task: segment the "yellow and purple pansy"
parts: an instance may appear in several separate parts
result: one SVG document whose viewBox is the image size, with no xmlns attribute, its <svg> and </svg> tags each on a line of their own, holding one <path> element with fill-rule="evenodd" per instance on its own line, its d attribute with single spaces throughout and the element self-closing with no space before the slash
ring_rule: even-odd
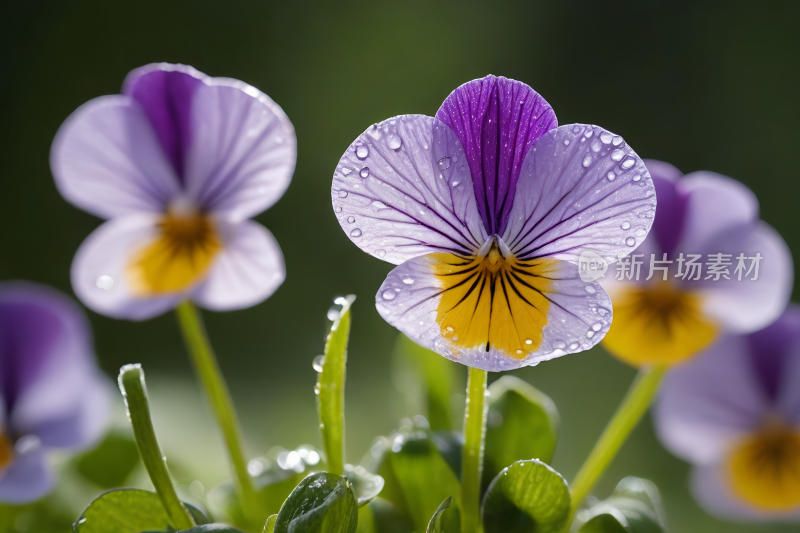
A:
<svg viewBox="0 0 800 533">
<path fill-rule="evenodd" d="M 46 495 L 54 486 L 55 478 L 48 461 L 48 452 L 52 450 L 80 450 L 95 444 L 106 429 L 111 409 L 112 384 L 97 367 L 94 359 L 89 325 L 78 306 L 63 295 L 47 287 L 21 282 L 0 282 L 0 502 L 19 504 L 34 501 Z"/>
<path fill-rule="evenodd" d="M 785 519 L 800 520 L 800 389 L 797 385 L 800 381 L 800 306 L 792 305 L 769 327 L 747 335 L 726 335 L 708 350 L 682 365 L 677 365 L 667 374 L 655 407 L 654 419 L 659 439 L 669 450 L 693 464 L 692 490 L 699 503 L 711 513 L 727 519 Z"/>
<path fill-rule="evenodd" d="M 612 354 L 633 365 L 668 364 L 679 362 L 708 347 L 722 332 L 747 333 L 763 328 L 778 317 L 789 301 L 793 280 L 793 267 L 788 247 L 778 233 L 759 218 L 758 202 L 754 194 L 740 182 L 712 172 L 694 172 L 684 176 L 673 165 L 649 159 L 646 163 L 655 185 L 659 206 L 652 231 L 631 256 L 617 263 L 615 270 L 609 270 L 602 283 L 614 302 L 614 323 L 602 343 Z"/>
<path fill-rule="evenodd" d="M 417 343 L 465 365 L 493 371 L 513 369 L 592 347 L 602 338 L 611 323 L 612 309 L 609 297 L 597 281 L 580 279 L 577 264 L 581 252 L 590 251 L 611 262 L 640 243 L 650 230 L 656 205 L 655 191 L 645 164 L 621 137 L 594 125 L 574 124 L 558 127 L 554 111 L 541 95 L 523 83 L 492 75 L 462 85 L 449 95 L 435 116 L 401 115 L 371 126 L 348 147 L 335 170 L 332 187 L 332 202 L 336 218 L 353 243 L 376 257 L 397 265 L 375 295 L 377 308 L 382 317 Z"/>
<path fill-rule="evenodd" d="M 186 65 L 151 64 L 132 71 L 126 78 L 121 95 L 102 96 L 88 102 L 73 113 L 60 128 L 51 150 L 51 166 L 58 188 L 66 200 L 91 213 L 108 220 L 86 239 L 76 254 L 72 269 L 72 283 L 77 296 L 94 311 L 117 318 L 145 319 L 170 309 L 182 300 L 191 299 L 207 309 L 228 310 L 251 306 L 269 297 L 286 278 L 282 252 L 270 231 L 248 219 L 271 206 L 282 196 L 291 181 L 296 159 L 296 139 L 292 124 L 278 105 L 254 87 L 233 79 L 209 77 Z"/>
</svg>

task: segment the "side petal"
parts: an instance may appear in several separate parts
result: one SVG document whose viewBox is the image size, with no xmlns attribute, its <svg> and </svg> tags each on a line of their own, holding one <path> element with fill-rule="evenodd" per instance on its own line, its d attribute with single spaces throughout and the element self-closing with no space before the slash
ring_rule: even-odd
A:
<svg viewBox="0 0 800 533">
<path fill-rule="evenodd" d="M 450 359 L 468 366 L 494 371 L 511 370 L 590 348 L 600 341 L 611 323 L 611 301 L 597 282 L 586 283 L 579 278 L 577 266 L 568 263 L 556 261 L 543 262 L 534 268 L 524 265 L 500 272 L 493 280 L 485 272 L 481 274 L 461 257 L 452 254 L 434 253 L 407 261 L 390 272 L 376 296 L 376 307 L 383 318 L 417 343 Z"/>
<path fill-rule="evenodd" d="M 621 253 L 628 254 L 645 239 L 652 225 L 656 204 L 655 190 L 648 171 L 643 162 L 622 138 L 596 126 L 575 124 L 560 127 L 547 133 L 534 142 L 523 164 L 508 224 L 503 239 L 515 255 L 522 259 L 546 257 L 577 263 L 581 251 L 591 250 L 613 263 Z"/>
<path fill-rule="evenodd" d="M 290 183 L 296 163 L 296 138 L 293 126 L 282 109 L 266 95 L 251 86 L 237 80 L 214 78 L 197 89 L 193 95 L 191 108 L 192 142 L 188 149 L 185 170 L 185 183 L 189 196 L 206 210 L 234 223 L 256 215 L 271 206 L 284 194 Z"/>
<path fill-rule="evenodd" d="M 399 264 L 411 258 L 435 251 L 446 251 L 469 255 L 480 248 L 487 236 L 477 209 L 464 150 L 454 132 L 440 120 L 420 115 L 403 115 L 372 126 L 349 147 L 341 159 L 334 174 L 331 194 L 335 214 L 342 228 L 352 241 L 363 250 L 389 262 Z"/>
<path fill-rule="evenodd" d="M 179 192 L 179 183 L 143 108 L 128 96 L 104 96 L 87 102 L 70 115 L 57 132 L 51 150 L 50 161 L 57 188 L 66 199 L 82 209 L 102 218 L 111 218 L 139 212 L 163 212 L 171 201 Z"/>
<path fill-rule="evenodd" d="M 648 169 L 651 173 L 658 203 L 658 207 L 651 232 L 647 239 L 656 239 L 660 250 L 670 255 L 676 252 L 676 247 L 683 237 L 689 198 L 688 194 L 682 190 L 677 180 L 680 175 L 679 171 L 667 163 L 649 161 L 645 161 Z M 653 172 L 660 172 L 654 175 Z"/>
<path fill-rule="evenodd" d="M 157 225 L 160 218 L 156 215 L 142 214 L 124 217 L 108 221 L 95 230 L 80 246 L 73 261 L 71 275 L 73 289 L 80 300 L 93 311 L 110 317 L 134 320 L 142 320 L 156 316 L 174 307 L 184 295 L 176 294 L 147 298 L 137 297 L 129 282 L 128 272 L 133 254 L 142 249 L 158 237 Z"/>
<path fill-rule="evenodd" d="M 22 504 L 35 501 L 47 495 L 53 488 L 55 484 L 55 478 L 47 462 L 47 458 L 42 447 L 20 454 L 4 473 L 0 474 L 0 502 L 12 504 Z"/>
<path fill-rule="evenodd" d="M 219 229 L 223 242 L 222 250 L 216 258 L 206 280 L 196 287 L 190 295 L 202 307 L 213 310 L 222 311 L 245 308 L 258 304 L 273 294 L 285 279 L 285 267 L 283 255 L 277 242 L 271 233 L 260 224 L 250 221 L 245 221 L 238 224 L 221 225 Z"/>
<path fill-rule="evenodd" d="M 664 446 L 676 455 L 696 464 L 709 464 L 720 460 L 740 438 L 758 429 L 768 408 L 765 395 L 758 386 L 751 364 L 747 340 L 740 336 L 728 336 L 721 339 L 705 352 L 681 365 L 674 366 L 666 376 L 654 409 L 654 419 L 657 435 Z"/>
<path fill-rule="evenodd" d="M 554 111 L 544 98 L 526 84 L 510 79 L 490 75 L 461 85 L 448 96 L 436 114 L 436 118 L 448 125 L 456 134 L 465 149 L 480 213 L 488 234 L 502 234 L 507 223 L 522 165 L 531 145 L 536 139 L 557 126 L 557 121 Z"/>
<path fill-rule="evenodd" d="M 698 292 L 703 299 L 705 313 L 733 333 L 747 333 L 763 328 L 779 317 L 786 307 L 791 296 L 793 281 L 793 263 L 789 249 L 782 237 L 768 224 L 758 221 L 752 224 L 731 228 L 715 235 L 707 242 L 702 250 L 706 263 L 711 254 L 721 253 L 730 255 L 730 279 L 703 279 Z M 755 267 L 748 277 L 747 272 L 753 262 L 747 258 L 762 257 L 758 266 L 758 277 L 754 282 Z M 744 253 L 743 269 L 738 275 L 735 270 L 739 262 L 736 257 Z"/>
</svg>

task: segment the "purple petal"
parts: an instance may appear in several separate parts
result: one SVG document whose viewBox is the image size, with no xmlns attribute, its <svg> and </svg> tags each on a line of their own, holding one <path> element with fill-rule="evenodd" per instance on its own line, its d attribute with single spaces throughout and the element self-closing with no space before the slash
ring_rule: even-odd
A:
<svg viewBox="0 0 800 533">
<path fill-rule="evenodd" d="M 753 374 L 750 357 L 750 346 L 742 336 L 726 336 L 705 352 L 683 364 L 673 367 L 665 378 L 654 411 L 654 421 L 657 434 L 663 445 L 676 455 L 696 464 L 709 464 L 720 460 L 740 438 L 758 429 L 768 411 L 767 399 Z"/>
<path fill-rule="evenodd" d="M 276 240 L 268 230 L 256 222 L 245 221 L 235 225 L 227 224 L 218 226 L 223 242 L 223 247 L 213 264 L 206 280 L 191 292 L 192 298 L 201 306 L 207 309 L 222 311 L 245 308 L 261 302 L 273 294 L 285 279 L 285 266 L 282 252 Z"/>
<path fill-rule="evenodd" d="M 0 502 L 12 504 L 22 504 L 36 501 L 49 493 L 55 484 L 55 479 L 47 463 L 47 458 L 41 447 L 19 455 L 4 473 L 0 473 Z"/>
<path fill-rule="evenodd" d="M 103 218 L 108 218 L 141 212 L 163 212 L 180 191 L 179 183 L 142 108 L 127 96 L 105 96 L 89 101 L 74 112 L 61 126 L 55 138 L 51 151 L 51 168 L 60 192 L 66 199 L 82 209 Z"/>
<path fill-rule="evenodd" d="M 599 127 L 576 124 L 558 127 L 535 141 L 523 164 L 508 224 L 502 238 L 518 258 L 550 257 L 576 263 L 582 250 L 592 250 L 613 263 L 621 253 L 629 253 L 644 240 L 652 225 L 656 204 L 656 198 L 652 180 L 643 162 L 622 138 Z"/>
<path fill-rule="evenodd" d="M 428 255 L 409 260 L 392 270 L 376 295 L 376 308 L 383 318 L 418 344 L 461 364 L 490 371 L 503 371 L 532 365 L 571 353 L 587 350 L 599 342 L 610 327 L 612 316 L 610 299 L 598 283 L 581 281 L 576 265 L 560 261 L 548 275 L 553 279 L 550 291 L 544 294 L 550 302 L 540 347 L 522 359 L 513 358 L 493 347 L 487 352 L 483 346 L 454 352 L 441 333 L 441 325 L 437 323 L 437 309 L 443 292 L 438 278 L 433 274 L 432 265 L 435 259 Z"/>
<path fill-rule="evenodd" d="M 774 322 L 765 328 L 751 334 L 747 337 L 751 346 L 752 361 L 761 384 L 768 395 L 773 400 L 777 399 L 780 384 L 787 371 L 787 360 L 792 350 L 800 341 L 800 306 L 790 305 L 783 314 Z"/>
<path fill-rule="evenodd" d="M 342 228 L 352 241 L 364 251 L 394 264 L 434 251 L 447 251 L 470 255 L 480 248 L 487 237 L 477 209 L 463 149 L 454 132 L 439 120 L 419 115 L 403 115 L 372 126 L 347 149 L 335 171 L 331 192 L 334 211 Z"/>
<path fill-rule="evenodd" d="M 73 289 L 80 300 L 88 307 L 96 312 L 115 318 L 123 318 L 133 320 L 142 320 L 153 317 L 173 308 L 186 295 L 176 294 L 150 298 L 140 298 L 134 295 L 129 284 L 127 273 L 133 255 L 156 239 L 159 234 L 158 225 L 160 217 L 156 215 L 142 214 L 124 217 L 106 222 L 86 238 L 78 250 L 72 264 L 71 275 Z"/>
<path fill-rule="evenodd" d="M 545 99 L 526 84 L 505 78 L 489 75 L 460 86 L 449 95 L 435 116 L 454 130 L 465 150 L 468 160 L 479 211 L 488 234 L 502 235 L 506 227 L 523 161 L 532 143 L 543 134 L 557 126 L 555 113 Z"/>
<path fill-rule="evenodd" d="M 678 186 L 678 180 L 682 175 L 678 169 L 667 163 L 651 160 L 645 160 L 645 164 L 650 172 L 655 188 L 658 205 L 652 231 L 649 238 L 657 240 L 659 251 L 672 255 L 683 234 L 688 200 L 688 195 Z"/>
<path fill-rule="evenodd" d="M 187 150 L 191 143 L 193 134 L 191 120 L 192 99 L 195 92 L 208 77 L 189 66 L 162 63 L 146 65 L 129 73 L 123 87 L 123 93 L 130 96 L 143 107 L 165 153 L 169 159 L 179 180 L 184 182 L 184 163 Z"/>
<path fill-rule="evenodd" d="M 251 86 L 239 81 L 223 78 L 213 78 L 196 90 L 192 101 L 191 114 L 193 137 L 186 156 L 185 183 L 188 195 L 204 210 L 233 222 L 237 222 L 252 217 L 274 204 L 284 193 L 290 184 L 296 161 L 296 138 L 293 126 L 281 108 L 267 96 Z"/>
</svg>

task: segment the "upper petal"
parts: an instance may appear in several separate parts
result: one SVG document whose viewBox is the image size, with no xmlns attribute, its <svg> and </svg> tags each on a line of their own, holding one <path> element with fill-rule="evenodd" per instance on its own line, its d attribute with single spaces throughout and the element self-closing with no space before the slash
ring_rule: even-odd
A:
<svg viewBox="0 0 800 533">
<path fill-rule="evenodd" d="M 740 438 L 758 429 L 768 411 L 767 399 L 754 376 L 750 356 L 750 348 L 745 338 L 740 336 L 728 336 L 723 338 L 705 352 L 683 364 L 672 368 L 665 379 L 654 409 L 654 421 L 658 437 L 665 446 L 676 455 L 697 464 L 706 464 L 719 461 Z"/>
<path fill-rule="evenodd" d="M 245 308 L 259 303 L 272 295 L 285 279 L 285 266 L 282 252 L 276 240 L 268 230 L 258 223 L 251 221 L 244 221 L 238 224 L 221 224 L 219 229 L 223 244 L 221 251 L 215 260 L 206 280 L 197 286 L 191 293 L 192 298 L 202 307 L 213 310 L 222 311 Z"/>
<path fill-rule="evenodd" d="M 454 132 L 439 120 L 421 115 L 404 115 L 373 125 L 347 149 L 335 171 L 331 193 L 334 210 L 340 225 L 353 242 L 363 250 L 389 262 L 398 264 L 408 259 L 434 251 L 447 251 L 469 254 L 481 247 L 487 236 L 479 216 L 463 149 Z"/>
<path fill-rule="evenodd" d="M 461 85 L 449 95 L 435 116 L 454 130 L 465 150 L 470 169 L 479 211 L 489 234 L 503 234 L 510 212 L 516 186 L 524 159 L 532 143 L 543 134 L 557 126 L 555 113 L 545 99 L 526 84 L 510 79 L 490 75 Z"/>
<path fill-rule="evenodd" d="M 575 124 L 556 128 L 535 141 L 523 164 L 507 227 L 502 238 L 519 258 L 549 257 L 577 263 L 581 251 L 592 250 L 613 263 L 621 253 L 629 253 L 645 239 L 652 225 L 656 204 L 655 190 L 648 171 L 643 162 L 622 138 L 596 126 Z"/>
<path fill-rule="evenodd" d="M 186 155 L 184 182 L 188 195 L 204 209 L 234 222 L 254 216 L 272 205 L 283 195 L 291 180 L 296 162 L 296 138 L 293 126 L 282 109 L 266 95 L 251 86 L 239 81 L 225 78 L 211 78 L 193 93 L 191 112 L 192 141 Z"/>
<path fill-rule="evenodd" d="M 51 150 L 50 163 L 56 184 L 64 197 L 77 206 L 102 218 L 109 218 L 133 213 L 163 211 L 180 190 L 175 174 L 142 107 L 128 96 L 104 96 L 90 101 L 79 108 L 63 123 L 55 137 Z"/>
</svg>

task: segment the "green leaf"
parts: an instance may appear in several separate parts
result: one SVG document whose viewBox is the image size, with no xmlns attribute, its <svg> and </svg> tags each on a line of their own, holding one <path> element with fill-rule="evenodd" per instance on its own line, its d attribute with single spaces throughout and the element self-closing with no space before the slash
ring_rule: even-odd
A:
<svg viewBox="0 0 800 533">
<path fill-rule="evenodd" d="M 184 530 L 180 530 L 180 533 L 243 533 L 242 531 L 227 525 L 215 523 L 211 524 L 200 525 Z M 112 533 L 116 532 L 108 532 Z"/>
<path fill-rule="evenodd" d="M 359 508 L 357 533 L 413 533 L 414 529 L 413 525 L 405 515 L 393 505 L 382 498 L 378 497 L 365 506 Z"/>
<path fill-rule="evenodd" d="M 456 475 L 440 453 L 429 430 L 408 423 L 403 425 L 385 441 L 388 446 L 378 471 L 385 481 L 385 485 L 380 497 L 390 502 L 411 519 L 416 531 L 425 531 L 430 518 L 435 512 L 443 500 L 449 496 L 454 496 L 454 505 L 458 506 L 460 494 L 460 485 Z M 447 513 L 445 523 L 448 530 L 458 531 L 459 513 Z"/>
<path fill-rule="evenodd" d="M 278 514 L 274 529 L 274 533 L 352 533 L 356 531 L 358 516 L 358 505 L 352 484 L 346 477 L 326 472 L 320 472 L 306 477 L 291 493 Z"/>
<path fill-rule="evenodd" d="M 627 477 L 620 482 L 611 497 L 601 502 L 596 503 L 578 514 L 575 527 L 581 533 L 663 533 L 664 529 L 661 510 L 660 496 L 657 489 L 653 483 L 639 478 Z"/>
<path fill-rule="evenodd" d="M 571 503 L 568 485 L 561 475 L 547 465 L 537 460 L 529 460 L 517 462 L 503 470 L 492 482 L 484 498 L 482 509 L 482 519 L 486 533 L 560 533 L 568 526 L 571 516 Z"/>
<path fill-rule="evenodd" d="M 254 472 L 253 483 L 256 489 L 259 516 L 269 516 L 278 513 L 283 503 L 300 481 L 311 472 L 322 470 L 325 466 L 320 460 L 321 455 L 313 446 L 305 445 L 293 450 L 288 450 L 278 447 L 273 448 L 266 457 L 260 457 L 250 461 L 250 465 Z M 214 516 L 223 521 L 231 523 L 243 530 L 260 530 L 264 525 L 248 521 L 239 502 L 232 482 L 228 480 L 210 490 L 207 496 L 207 502 Z"/>
<path fill-rule="evenodd" d="M 269 516 L 265 524 L 263 531 L 263 533 L 274 533 L 275 524 L 277 519 L 277 514 L 276 514 Z"/>
<path fill-rule="evenodd" d="M 444 530 L 442 526 L 442 516 L 445 510 L 449 508 L 451 501 L 451 497 L 447 497 L 438 508 L 431 519 L 427 526 L 426 533 L 443 533 Z"/>
<path fill-rule="evenodd" d="M 73 526 L 73 533 L 124 533 L 161 532 L 174 531 L 169 525 L 169 519 L 158 495 L 154 492 L 138 489 L 117 489 L 103 493 L 90 504 Z M 206 517 L 195 508 L 184 503 L 197 523 L 207 524 Z"/>
<path fill-rule="evenodd" d="M 349 464 L 345 466 L 345 475 L 352 483 L 356 494 L 359 507 L 366 505 L 380 493 L 384 486 L 384 479 L 380 476 L 372 473 L 362 466 L 354 466 Z"/>
<path fill-rule="evenodd" d="M 120 433 L 110 432 L 98 446 L 78 457 L 76 461 L 77 471 L 86 479 L 104 489 L 108 489 L 123 486 L 134 470 L 140 463 L 138 450 L 135 442 L 132 437 Z"/>
<path fill-rule="evenodd" d="M 337 298 L 335 303 L 343 306 L 332 326 L 326 342 L 324 357 L 315 390 L 317 394 L 317 406 L 324 450 L 330 472 L 340 475 L 344 473 L 344 394 L 347 352 L 351 319 L 350 308 L 355 299 L 355 295 L 349 295 L 345 298 Z"/>
<path fill-rule="evenodd" d="M 453 413 L 451 402 L 454 392 L 463 388 L 458 372 L 460 368 L 445 358 L 413 342 L 404 335 L 400 335 L 395 345 L 393 360 L 393 379 L 397 388 L 401 391 L 406 402 L 406 408 L 409 415 L 425 414 L 433 431 L 444 431 L 453 429 Z"/>
<path fill-rule="evenodd" d="M 530 384 L 514 376 L 505 375 L 489 386 L 489 409 L 485 442 L 483 482 L 484 490 L 502 469 L 520 460 L 536 459 L 548 464 L 551 460 L 556 447 L 559 418 L 555 405 L 551 399 Z"/>
</svg>

